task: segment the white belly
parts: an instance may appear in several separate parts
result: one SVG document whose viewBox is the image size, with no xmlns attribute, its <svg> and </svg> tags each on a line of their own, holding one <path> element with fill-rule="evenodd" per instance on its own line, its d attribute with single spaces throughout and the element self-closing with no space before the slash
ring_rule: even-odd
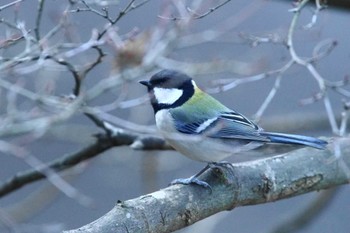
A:
<svg viewBox="0 0 350 233">
<path fill-rule="evenodd" d="M 255 142 L 248 143 L 247 141 L 230 139 L 226 139 L 226 140 L 210 138 L 203 136 L 195 136 L 179 133 L 173 126 L 172 118 L 170 114 L 167 110 L 159 110 L 155 116 L 156 120 L 156 124 L 166 141 L 178 151 L 191 159 L 199 161 L 208 162 L 220 162 L 226 158 L 231 156 L 240 152 L 247 151 L 255 148 L 261 145 L 261 143 L 253 143 Z"/>
</svg>

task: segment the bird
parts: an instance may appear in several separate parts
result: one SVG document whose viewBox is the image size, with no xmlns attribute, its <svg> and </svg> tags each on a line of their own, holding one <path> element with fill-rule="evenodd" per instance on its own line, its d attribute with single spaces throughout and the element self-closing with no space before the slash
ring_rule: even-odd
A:
<svg viewBox="0 0 350 233">
<path fill-rule="evenodd" d="M 239 155 L 251 150 L 253 150 L 265 144 L 275 143 L 280 144 L 288 144 L 312 147 L 318 149 L 326 149 L 327 142 L 323 140 L 307 136 L 272 132 L 268 132 L 240 113 L 226 106 L 199 88 L 191 77 L 184 73 L 176 70 L 165 69 L 156 73 L 148 80 L 138 82 L 147 87 L 150 101 L 153 108 L 157 128 L 166 141 L 176 150 L 182 154 L 193 160 L 207 163 L 206 167 L 196 174 L 188 178 L 175 179 L 171 184 L 196 184 L 205 187 L 212 188 L 208 183 L 197 178 L 211 167 L 226 164 L 223 160 L 235 154 Z"/>
</svg>

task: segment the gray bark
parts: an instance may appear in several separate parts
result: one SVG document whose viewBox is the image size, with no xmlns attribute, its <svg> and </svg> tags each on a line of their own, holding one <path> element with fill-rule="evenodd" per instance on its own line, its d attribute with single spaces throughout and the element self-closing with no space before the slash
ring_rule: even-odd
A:
<svg viewBox="0 0 350 233">
<path fill-rule="evenodd" d="M 303 148 L 275 157 L 236 164 L 231 167 L 219 167 L 211 169 L 200 177 L 211 185 L 213 191 L 194 185 L 176 185 L 133 199 L 125 201 L 118 201 L 116 205 L 112 210 L 93 222 L 75 230 L 66 231 L 66 233 L 89 232 L 171 232 L 185 227 L 221 211 L 230 210 L 238 206 L 251 205 L 274 201 L 343 184 L 350 183 L 350 138 L 339 138 L 330 143 L 327 150 L 318 150 L 310 148 Z"/>
</svg>

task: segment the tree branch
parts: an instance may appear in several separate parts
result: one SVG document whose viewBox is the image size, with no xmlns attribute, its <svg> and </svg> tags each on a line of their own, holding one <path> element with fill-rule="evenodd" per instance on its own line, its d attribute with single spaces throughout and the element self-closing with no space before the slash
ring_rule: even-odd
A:
<svg viewBox="0 0 350 233">
<path fill-rule="evenodd" d="M 112 210 L 93 222 L 75 230 L 66 231 L 66 233 L 87 232 L 170 232 L 180 229 L 221 211 L 230 210 L 238 206 L 259 204 L 291 197 L 309 192 L 332 187 L 350 182 L 350 138 L 339 138 L 330 144 L 327 150 L 317 150 L 310 148 L 299 149 L 284 155 L 243 163 L 233 164 L 232 168 L 214 168 L 205 173 L 201 178 L 210 184 L 212 188 L 212 192 L 201 187 L 190 185 L 175 185 L 150 194 L 126 201 L 118 201 L 116 206 Z"/>
<path fill-rule="evenodd" d="M 170 147 L 160 138 L 148 136 L 143 136 L 121 130 L 110 137 L 103 135 L 97 135 L 97 139 L 96 142 L 81 150 L 75 153 L 65 155 L 60 158 L 55 160 L 40 168 L 35 168 L 20 172 L 10 178 L 0 185 L 0 197 L 4 196 L 18 189 L 27 184 L 45 178 L 45 169 L 51 169 L 57 172 L 70 168 L 85 160 L 92 158 L 115 146 L 129 145 L 135 149 L 142 149 L 146 150 L 158 148 L 159 149 L 169 149 Z"/>
</svg>

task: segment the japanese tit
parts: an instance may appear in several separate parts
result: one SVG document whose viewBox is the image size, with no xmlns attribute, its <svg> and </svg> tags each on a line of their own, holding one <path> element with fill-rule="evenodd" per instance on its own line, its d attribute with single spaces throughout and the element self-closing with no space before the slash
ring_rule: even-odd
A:
<svg viewBox="0 0 350 233">
<path fill-rule="evenodd" d="M 305 136 L 271 132 L 267 132 L 243 115 L 225 106 L 213 97 L 199 89 L 193 79 L 185 74 L 174 70 L 162 70 L 152 76 L 149 81 L 141 81 L 139 82 L 147 87 L 151 102 L 155 115 L 156 124 L 166 141 L 179 152 L 191 159 L 209 163 L 217 163 L 230 156 L 251 150 L 267 143 L 277 143 L 302 145 L 322 149 L 326 148 L 327 142 L 316 138 Z M 184 183 L 182 184 L 195 183 L 207 186 L 205 182 L 197 180 L 198 174 L 188 179 L 175 180 L 175 183 Z"/>
</svg>

